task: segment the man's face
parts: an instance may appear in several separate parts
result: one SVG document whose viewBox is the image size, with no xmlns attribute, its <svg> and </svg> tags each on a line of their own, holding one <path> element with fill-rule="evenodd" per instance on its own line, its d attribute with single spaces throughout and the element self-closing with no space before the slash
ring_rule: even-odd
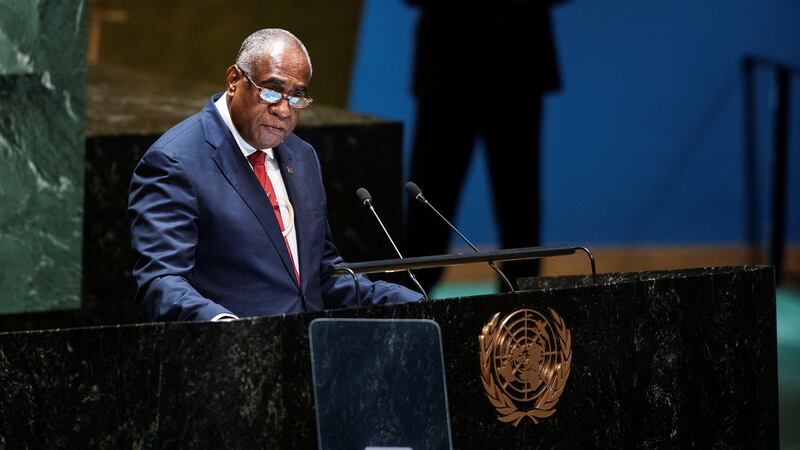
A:
<svg viewBox="0 0 800 450">
<path fill-rule="evenodd" d="M 280 144 L 295 127 L 299 117 L 299 110 L 291 108 L 285 98 L 274 104 L 268 104 L 260 99 L 258 90 L 235 65 L 227 69 L 227 91 L 229 108 L 233 123 L 244 140 L 257 149 L 273 148 Z M 262 56 L 259 64 L 248 75 L 253 82 L 261 87 L 268 88 L 289 95 L 307 96 L 307 85 L 310 80 L 310 68 L 304 53 L 299 48 L 279 42 L 272 45 Z"/>
</svg>

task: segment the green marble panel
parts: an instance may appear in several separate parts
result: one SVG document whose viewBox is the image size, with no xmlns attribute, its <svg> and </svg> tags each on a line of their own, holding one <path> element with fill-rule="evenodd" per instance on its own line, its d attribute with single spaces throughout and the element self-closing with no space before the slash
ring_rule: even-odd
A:
<svg viewBox="0 0 800 450">
<path fill-rule="evenodd" d="M 84 174 L 84 129 L 86 78 L 86 2 L 77 0 L 0 0 L 0 314 L 79 308 L 81 295 L 81 260 Z"/>
</svg>

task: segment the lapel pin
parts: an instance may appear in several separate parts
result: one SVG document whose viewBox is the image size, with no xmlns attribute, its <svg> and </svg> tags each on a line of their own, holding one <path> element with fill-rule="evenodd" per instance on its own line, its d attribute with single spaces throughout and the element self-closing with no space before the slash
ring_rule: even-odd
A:
<svg viewBox="0 0 800 450">
<path fill-rule="evenodd" d="M 294 171 L 293 167 L 289 166 L 287 166 L 287 171 L 289 174 L 293 174 L 294 172 Z"/>
</svg>

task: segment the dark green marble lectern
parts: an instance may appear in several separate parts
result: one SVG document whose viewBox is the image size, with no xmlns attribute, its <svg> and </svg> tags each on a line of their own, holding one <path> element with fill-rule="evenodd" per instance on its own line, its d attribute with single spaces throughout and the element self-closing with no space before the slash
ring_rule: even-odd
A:
<svg viewBox="0 0 800 450">
<path fill-rule="evenodd" d="M 529 279 L 526 292 L 460 298 L 414 304 L 321 312 L 294 316 L 248 319 L 230 323 L 161 323 L 0 334 L 0 448 L 318 448 L 317 419 L 308 324 L 319 318 L 422 319 L 440 329 L 448 416 L 453 448 L 778 448 L 775 300 L 774 271 L 766 267 L 734 267 L 601 275 L 595 283 L 583 276 Z M 553 414 L 505 422 L 512 410 L 497 407 L 498 393 L 487 394 L 487 379 L 482 369 L 487 341 L 478 342 L 495 313 L 502 317 L 523 309 L 551 317 L 554 310 L 562 321 L 553 325 L 564 345 L 568 336 L 570 354 L 558 354 L 562 365 L 569 355 L 569 370 L 552 365 L 561 378 L 557 403 L 538 406 Z M 495 387 L 515 377 L 537 386 L 549 382 L 552 372 L 520 376 L 520 368 L 554 356 L 530 346 L 495 364 L 503 373 Z M 377 402 L 395 387 L 390 376 L 376 376 L 357 384 L 361 403 Z M 375 428 L 389 427 L 398 416 L 418 413 L 418 407 L 410 406 L 387 415 L 386 422 L 368 421 Z M 425 373 L 425 356 L 407 351 L 400 360 Z M 387 349 L 404 347 L 403 332 L 386 336 Z M 335 407 L 326 409 L 327 427 L 345 418 Z"/>
</svg>

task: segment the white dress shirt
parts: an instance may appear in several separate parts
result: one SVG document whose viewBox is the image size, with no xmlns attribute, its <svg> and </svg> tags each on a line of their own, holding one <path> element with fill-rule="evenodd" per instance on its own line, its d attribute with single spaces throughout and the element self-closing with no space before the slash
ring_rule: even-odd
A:
<svg viewBox="0 0 800 450">
<path fill-rule="evenodd" d="M 299 274 L 299 257 L 297 247 L 296 231 L 293 218 L 294 214 L 280 170 L 272 148 L 258 150 L 244 140 L 238 132 L 232 121 L 226 100 L 227 94 L 223 94 L 215 103 L 216 108 L 231 132 L 238 146 L 245 158 L 257 151 L 262 151 L 266 153 L 266 171 L 278 200 L 284 230 L 287 231 L 286 238 L 297 273 Z M 237 318 L 226 314 L 221 314 L 211 319 L 214 321 Z"/>
</svg>

